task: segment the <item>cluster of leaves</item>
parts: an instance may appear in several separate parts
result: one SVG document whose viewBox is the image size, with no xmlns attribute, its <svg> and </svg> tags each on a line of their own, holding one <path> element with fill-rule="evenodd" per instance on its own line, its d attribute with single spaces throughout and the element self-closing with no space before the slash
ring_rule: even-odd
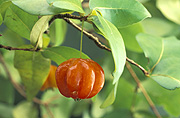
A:
<svg viewBox="0 0 180 118">
<path fill-rule="evenodd" d="M 93 117 L 116 117 L 120 115 L 126 117 L 139 117 L 154 117 L 154 115 L 143 97 L 141 92 L 137 93 L 134 109 L 130 111 L 134 90 L 136 86 L 126 69 L 124 70 L 127 55 L 135 60 L 144 66 L 146 66 L 149 73 L 148 79 L 140 72 L 138 68 L 134 68 L 139 77 L 144 80 L 142 83 L 152 98 L 155 104 L 159 105 L 158 109 L 163 117 L 179 116 L 179 106 L 175 107 L 179 100 L 178 90 L 170 91 L 165 89 L 174 89 L 180 87 L 180 63 L 180 46 L 180 41 L 176 38 L 180 36 L 179 7 L 180 0 L 168 1 L 168 4 L 162 0 L 141 0 L 142 3 L 136 0 L 89 0 L 89 8 L 82 9 L 82 0 L 0 0 L 0 23 L 2 28 L 6 26 L 8 28 L 1 31 L 3 35 L 1 37 L 0 44 L 13 46 L 21 48 L 31 48 L 35 50 L 40 48 L 40 51 L 22 51 L 8 52 L 2 49 L 1 50 L 9 68 L 14 78 L 22 78 L 16 82 L 22 82 L 25 87 L 28 100 L 32 100 L 38 93 L 48 75 L 52 60 L 57 65 L 70 58 L 79 58 L 79 51 L 71 47 L 62 46 L 66 35 L 66 24 L 62 19 L 55 20 L 49 27 L 49 21 L 54 15 L 67 13 L 71 14 L 75 12 L 83 16 L 88 14 L 88 20 L 92 25 L 95 32 L 99 34 L 108 41 L 108 45 L 111 49 L 112 55 L 107 54 L 102 58 L 104 63 L 101 63 L 105 72 L 106 80 L 106 84 L 104 89 L 96 99 L 92 106 L 91 112 Z M 84 102 L 74 103 L 72 100 L 61 97 L 57 91 L 46 91 L 42 97 L 42 101 L 48 102 L 49 97 L 60 96 L 60 98 L 53 101 L 50 109 L 55 117 L 69 117 L 70 113 L 77 117 L 80 113 L 84 117 L 89 116 L 88 110 L 89 100 Z M 13 100 L 13 89 L 9 82 L 3 79 L 0 79 L 3 83 L 0 90 L 1 95 L 0 100 L 10 106 L 0 104 L 0 117 L 10 117 L 2 114 L 1 113 L 9 113 L 13 110 L 14 117 L 23 117 L 27 114 L 33 115 L 37 117 L 38 111 L 32 103 L 26 102 L 19 103 L 14 109 L 12 108 Z M 41 107 L 43 118 L 48 114 L 44 106 Z M 8 78 L 3 70 L 0 74 L 1 78 Z M 4 94 L 2 90 L 5 88 L 5 84 L 9 95 Z M 90 57 L 83 53 L 82 58 L 88 58 Z M 71 112 L 75 106 L 80 109 Z M 142 52 L 148 57 L 149 65 L 147 61 Z M 100 102 L 109 94 L 103 103 Z M 85 28 L 89 29 L 89 25 L 85 24 Z M 49 34 L 43 33 L 49 29 Z M 101 109 L 97 106 L 100 106 L 107 109 Z M 107 108 L 105 108 L 113 103 L 115 104 Z M 114 69 L 113 76 L 111 74 Z M 24 107 L 27 107 L 26 112 Z M 23 109 L 25 112 L 21 113 Z M 168 99 L 174 99 L 171 101 Z M 152 16 L 152 18 L 147 18 Z"/>
</svg>

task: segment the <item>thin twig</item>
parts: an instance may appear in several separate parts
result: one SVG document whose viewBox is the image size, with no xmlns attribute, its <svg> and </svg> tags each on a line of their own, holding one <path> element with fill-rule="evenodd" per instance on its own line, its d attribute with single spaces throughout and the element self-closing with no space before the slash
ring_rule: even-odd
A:
<svg viewBox="0 0 180 118">
<path fill-rule="evenodd" d="M 139 79 L 134 71 L 128 62 L 127 61 L 126 66 L 127 68 L 133 78 L 136 82 L 138 87 L 139 87 L 146 99 L 154 113 L 157 117 L 158 118 L 162 118 L 155 106 L 153 102 L 145 89 L 141 83 Z"/>
<path fill-rule="evenodd" d="M 57 19 L 69 18 L 74 19 L 78 19 L 82 21 L 82 20 L 86 21 L 88 16 L 80 16 L 69 14 L 56 14 L 58 15 L 54 15 L 49 22 L 49 25 L 51 25 L 54 20 Z"/>
<path fill-rule="evenodd" d="M 27 49 L 29 48 L 16 48 L 8 46 L 5 46 L 0 44 L 0 48 L 3 48 L 7 50 L 18 50 L 29 51 L 39 51 L 41 49 L 38 48 L 35 50 L 33 48 Z"/>
<path fill-rule="evenodd" d="M 93 40 L 98 47 L 106 50 L 110 52 L 111 52 L 111 49 L 107 47 L 100 42 L 97 37 L 96 37 L 90 33 L 86 32 L 88 31 L 83 30 L 83 32 L 89 39 Z M 126 61 L 127 61 L 136 66 L 147 76 L 150 74 L 143 68 L 143 67 L 132 60 L 127 57 L 126 56 Z M 66 18 L 64 18 L 65 21 L 70 24 L 74 27 L 80 31 L 83 29 L 77 25 L 70 20 Z"/>
<path fill-rule="evenodd" d="M 54 118 L 54 116 L 49 107 L 48 104 L 44 104 L 44 106 L 46 110 L 47 111 L 49 116 L 51 117 L 49 118 Z"/>
</svg>

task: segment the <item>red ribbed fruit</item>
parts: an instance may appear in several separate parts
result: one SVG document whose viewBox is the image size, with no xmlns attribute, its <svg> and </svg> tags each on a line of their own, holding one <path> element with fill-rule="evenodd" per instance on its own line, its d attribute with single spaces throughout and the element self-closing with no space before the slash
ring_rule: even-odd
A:
<svg viewBox="0 0 180 118">
<path fill-rule="evenodd" d="M 60 64 L 57 69 L 56 72 L 55 77 L 56 75 L 56 80 L 57 86 L 61 94 L 66 97 L 70 97 L 74 99 L 87 99 L 92 97 L 96 95 L 102 88 L 104 84 L 104 72 L 100 65 L 94 61 L 90 59 L 72 58 Z"/>
</svg>

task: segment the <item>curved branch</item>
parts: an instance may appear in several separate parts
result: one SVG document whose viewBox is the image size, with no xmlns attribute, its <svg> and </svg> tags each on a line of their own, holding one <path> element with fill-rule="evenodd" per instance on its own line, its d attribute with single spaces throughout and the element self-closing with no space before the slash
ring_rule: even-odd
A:
<svg viewBox="0 0 180 118">
<path fill-rule="evenodd" d="M 7 50 L 18 50 L 29 51 L 39 51 L 41 49 L 38 48 L 35 50 L 33 48 L 27 49 L 29 48 L 16 48 L 8 46 L 5 46 L 0 44 L 0 48 L 3 48 Z"/>
<path fill-rule="evenodd" d="M 111 49 L 102 44 L 98 39 L 98 38 L 93 35 L 92 34 L 87 32 L 88 31 L 83 30 L 83 32 L 89 39 L 93 40 L 98 47 L 106 50 L 110 52 L 111 52 Z M 147 72 L 143 67 L 132 60 L 127 57 L 126 56 L 126 61 L 127 61 L 139 68 L 145 75 L 145 76 L 149 76 L 148 70 Z M 66 22 L 70 24 L 74 27 L 80 31 L 82 30 L 81 27 L 80 27 L 74 23 L 70 20 L 66 18 L 63 18 Z"/>
</svg>

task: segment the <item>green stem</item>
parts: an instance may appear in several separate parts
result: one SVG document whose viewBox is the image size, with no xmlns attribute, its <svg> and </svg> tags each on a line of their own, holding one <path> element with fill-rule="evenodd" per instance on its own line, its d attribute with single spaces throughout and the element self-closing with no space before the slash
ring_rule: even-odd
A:
<svg viewBox="0 0 180 118">
<path fill-rule="evenodd" d="M 82 56 L 82 45 L 83 33 L 84 21 L 83 19 L 82 21 L 82 26 L 81 35 L 80 48 L 80 59 Z"/>
</svg>

